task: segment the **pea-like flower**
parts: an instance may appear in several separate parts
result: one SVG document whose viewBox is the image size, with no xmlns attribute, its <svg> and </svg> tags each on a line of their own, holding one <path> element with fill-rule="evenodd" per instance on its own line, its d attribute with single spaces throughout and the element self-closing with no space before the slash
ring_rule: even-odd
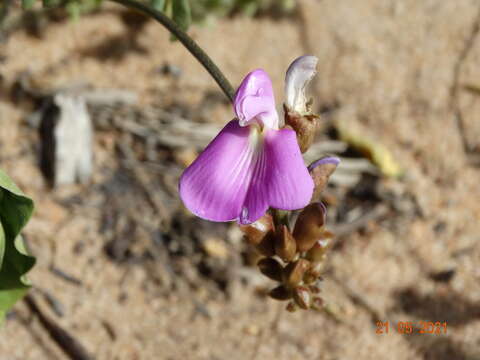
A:
<svg viewBox="0 0 480 360">
<path fill-rule="evenodd" d="M 258 69 L 248 74 L 242 82 L 235 95 L 233 105 L 236 118 L 228 123 L 190 166 L 185 170 L 180 179 L 179 188 L 180 196 L 187 208 L 197 216 L 212 221 L 229 221 L 236 220 L 241 224 L 248 224 L 257 220 L 266 213 L 269 207 L 284 210 L 293 210 L 305 207 L 311 200 L 314 184 L 304 163 L 294 131 L 287 128 L 280 129 L 271 80 L 264 70 Z"/>
</svg>

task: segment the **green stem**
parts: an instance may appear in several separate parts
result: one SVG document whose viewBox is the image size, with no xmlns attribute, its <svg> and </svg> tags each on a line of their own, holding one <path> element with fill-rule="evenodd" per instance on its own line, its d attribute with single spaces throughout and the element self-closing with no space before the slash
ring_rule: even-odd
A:
<svg viewBox="0 0 480 360">
<path fill-rule="evenodd" d="M 235 91 L 229 82 L 220 70 L 207 54 L 201 49 L 193 39 L 180 28 L 177 24 L 164 14 L 147 5 L 134 0 L 109 0 L 130 8 L 135 9 L 155 19 L 174 35 L 187 49 L 204 67 L 217 83 L 229 100 L 233 102 L 234 95 Z"/>
</svg>

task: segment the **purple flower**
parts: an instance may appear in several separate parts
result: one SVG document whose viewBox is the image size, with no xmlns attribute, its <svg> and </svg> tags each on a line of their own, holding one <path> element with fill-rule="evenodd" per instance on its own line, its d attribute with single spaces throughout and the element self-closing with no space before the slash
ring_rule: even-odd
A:
<svg viewBox="0 0 480 360">
<path fill-rule="evenodd" d="M 286 128 L 280 129 L 271 80 L 265 71 L 257 69 L 246 76 L 236 93 L 233 106 L 237 118 L 229 122 L 190 166 L 185 171 L 181 177 L 179 187 L 180 196 L 187 208 L 197 216 L 212 221 L 229 221 L 236 220 L 241 224 L 249 224 L 263 216 L 269 207 L 286 210 L 292 210 L 302 208 L 310 202 L 314 185 L 302 158 L 294 131 Z"/>
</svg>

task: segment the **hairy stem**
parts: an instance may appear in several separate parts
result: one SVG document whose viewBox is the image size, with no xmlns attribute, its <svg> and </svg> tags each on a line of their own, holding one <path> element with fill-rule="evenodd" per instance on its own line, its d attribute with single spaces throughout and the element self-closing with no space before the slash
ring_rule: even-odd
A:
<svg viewBox="0 0 480 360">
<path fill-rule="evenodd" d="M 170 31 L 205 68 L 214 79 L 227 97 L 232 103 L 234 96 L 234 90 L 230 83 L 212 60 L 197 44 L 193 39 L 180 28 L 177 24 L 164 14 L 143 3 L 138 2 L 134 0 L 109 0 L 130 8 L 137 10 L 151 17 L 152 17 Z"/>
</svg>

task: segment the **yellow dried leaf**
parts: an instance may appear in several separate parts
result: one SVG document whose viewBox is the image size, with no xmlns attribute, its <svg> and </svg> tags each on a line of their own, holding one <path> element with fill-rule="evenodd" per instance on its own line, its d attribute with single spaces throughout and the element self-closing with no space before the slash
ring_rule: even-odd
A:
<svg viewBox="0 0 480 360">
<path fill-rule="evenodd" d="M 391 152 L 382 144 L 377 141 L 373 140 L 365 135 L 358 129 L 349 125 L 348 127 L 344 122 L 336 121 L 335 126 L 341 140 L 345 142 L 350 146 L 361 153 L 370 160 L 378 167 L 382 174 L 388 177 L 398 177 L 402 175 L 403 171 L 400 166 L 395 160 Z"/>
</svg>

